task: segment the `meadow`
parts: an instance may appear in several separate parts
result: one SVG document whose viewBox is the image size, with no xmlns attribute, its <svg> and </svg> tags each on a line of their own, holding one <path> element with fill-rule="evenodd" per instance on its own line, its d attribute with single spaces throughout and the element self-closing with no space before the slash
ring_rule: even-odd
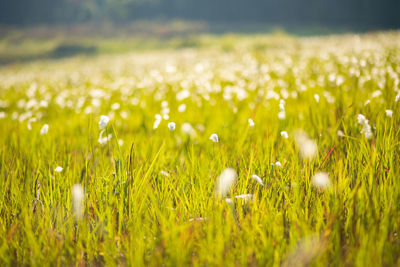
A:
<svg viewBox="0 0 400 267">
<path fill-rule="evenodd" d="M 400 32 L 383 32 L 358 35 L 347 34 L 321 37 L 294 37 L 286 34 L 206 36 L 178 45 L 173 41 L 164 46 L 160 43 L 152 49 L 88 54 L 56 58 L 30 58 L 23 62 L 0 65 L 0 266 L 114 266 L 400 266 L 400 128 Z"/>
</svg>

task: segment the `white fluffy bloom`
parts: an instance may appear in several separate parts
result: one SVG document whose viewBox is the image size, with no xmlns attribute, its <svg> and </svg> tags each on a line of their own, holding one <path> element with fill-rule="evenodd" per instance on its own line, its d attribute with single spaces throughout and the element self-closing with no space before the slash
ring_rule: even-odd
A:
<svg viewBox="0 0 400 267">
<path fill-rule="evenodd" d="M 314 174 L 312 178 L 312 182 L 315 187 L 323 189 L 328 187 L 330 186 L 330 182 L 329 175 L 325 172 L 318 172 Z"/>
<path fill-rule="evenodd" d="M 166 177 L 170 177 L 170 174 L 166 171 L 161 170 L 160 173 L 162 175 Z"/>
<path fill-rule="evenodd" d="M 83 187 L 79 184 L 74 184 L 72 188 L 72 205 L 74 214 L 77 220 L 78 220 L 82 219 L 83 215 L 83 210 L 84 192 Z"/>
<path fill-rule="evenodd" d="M 314 94 L 314 98 L 317 103 L 319 103 L 320 99 L 319 95 L 318 94 Z"/>
<path fill-rule="evenodd" d="M 258 175 L 254 174 L 250 176 L 252 177 L 251 178 L 258 182 L 261 186 L 265 186 L 264 185 L 262 180 Z"/>
<path fill-rule="evenodd" d="M 284 120 L 286 117 L 285 111 L 281 111 L 278 113 L 278 117 L 280 120 Z"/>
<path fill-rule="evenodd" d="M 217 134 L 216 133 L 212 133 L 214 134 L 210 134 L 212 135 L 208 138 L 214 142 L 219 142 L 219 139 Z"/>
<path fill-rule="evenodd" d="M 54 171 L 59 173 L 63 171 L 63 168 L 61 166 L 57 166 Z"/>
<path fill-rule="evenodd" d="M 36 121 L 38 120 L 34 117 L 32 118 L 30 118 L 27 123 L 27 127 L 29 131 L 30 130 L 32 129 L 31 123 Z"/>
<path fill-rule="evenodd" d="M 365 120 L 363 128 L 361 132 L 365 134 L 364 135 L 367 139 L 371 139 L 373 136 L 372 129 L 371 131 L 371 126 L 369 125 L 369 121 L 367 120 Z"/>
<path fill-rule="evenodd" d="M 275 164 L 277 167 L 281 167 L 281 163 L 278 161 L 277 160 Z"/>
<path fill-rule="evenodd" d="M 344 137 L 344 132 L 343 131 L 339 129 L 338 131 L 337 129 L 337 135 L 340 137 Z"/>
<path fill-rule="evenodd" d="M 176 124 L 173 122 L 169 122 L 168 125 L 168 127 L 171 132 L 175 130 Z"/>
<path fill-rule="evenodd" d="M 285 131 L 281 131 L 280 134 L 283 138 L 288 139 L 288 133 Z"/>
<path fill-rule="evenodd" d="M 400 91 L 399 91 L 396 96 L 395 98 L 395 102 L 398 102 L 400 99 Z"/>
<path fill-rule="evenodd" d="M 195 136 L 197 135 L 195 130 L 190 123 L 186 122 L 182 124 L 181 129 L 182 134 L 189 136 L 191 138 L 197 137 Z"/>
<path fill-rule="evenodd" d="M 305 159 L 310 159 L 315 157 L 317 150 L 317 145 L 315 141 L 309 138 L 307 134 L 303 131 L 300 130 L 295 133 L 295 139 L 296 143 L 299 148 L 301 156 Z"/>
<path fill-rule="evenodd" d="M 224 170 L 217 179 L 217 182 L 215 190 L 216 195 L 221 196 L 223 196 L 227 194 L 236 181 L 237 175 L 235 170 L 231 168 L 228 168 Z"/>
<path fill-rule="evenodd" d="M 49 129 L 49 125 L 48 124 L 44 124 L 42 128 L 41 129 L 40 134 L 43 135 L 47 134 Z"/>
<path fill-rule="evenodd" d="M 250 118 L 249 117 L 248 122 L 250 127 L 253 128 L 255 124 L 253 120 Z"/>
<path fill-rule="evenodd" d="M 358 114 L 357 117 L 357 122 L 362 125 L 363 125 L 366 119 L 364 115 L 360 114 Z"/>
<path fill-rule="evenodd" d="M 184 112 L 186 109 L 186 104 L 181 104 L 180 106 L 179 104 L 178 110 L 180 113 Z"/>
<path fill-rule="evenodd" d="M 99 129 L 101 130 L 105 128 L 110 120 L 110 118 L 109 117 L 105 115 L 101 115 L 100 118 L 99 125 Z"/>
<path fill-rule="evenodd" d="M 391 110 L 385 110 L 386 115 L 391 118 L 393 114 L 393 111 Z"/>
<path fill-rule="evenodd" d="M 113 136 L 110 134 L 106 137 L 102 137 L 103 134 L 105 130 L 102 130 L 100 133 L 98 141 L 101 145 L 102 145 L 106 144 L 111 138 Z"/>
</svg>

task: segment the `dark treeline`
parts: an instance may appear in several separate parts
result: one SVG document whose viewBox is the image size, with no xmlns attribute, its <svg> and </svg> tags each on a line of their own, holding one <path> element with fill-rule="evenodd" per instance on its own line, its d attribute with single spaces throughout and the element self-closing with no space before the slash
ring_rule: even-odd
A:
<svg viewBox="0 0 400 267">
<path fill-rule="evenodd" d="M 203 20 L 211 23 L 216 22 L 233 22 L 266 23 L 286 25 L 320 25 L 337 27 L 355 27 L 371 29 L 400 28 L 400 0 L 0 0 L 0 24 L 17 25 L 52 24 L 58 24 L 107 21 L 121 23 L 144 19 L 176 19 Z"/>
</svg>

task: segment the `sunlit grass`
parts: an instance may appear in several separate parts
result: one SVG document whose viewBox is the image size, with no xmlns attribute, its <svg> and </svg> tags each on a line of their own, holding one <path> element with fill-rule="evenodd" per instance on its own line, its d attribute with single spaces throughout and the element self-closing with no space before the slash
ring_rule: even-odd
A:
<svg viewBox="0 0 400 267">
<path fill-rule="evenodd" d="M 1 67 L 0 72 L 0 252 L 0 265 L 163 265 L 170 266 L 193 265 L 228 266 L 232 265 L 287 266 L 311 264 L 321 266 L 354 265 L 358 266 L 399 265 L 400 245 L 400 186 L 399 123 L 400 37 L 399 33 L 381 33 L 362 36 L 336 36 L 320 38 L 295 38 L 287 36 L 247 36 L 212 38 L 212 45 L 177 50 L 170 48 L 152 51 L 34 62 Z M 366 134 L 366 119 L 372 135 Z M 85 192 L 82 199 L 79 184 Z"/>
</svg>

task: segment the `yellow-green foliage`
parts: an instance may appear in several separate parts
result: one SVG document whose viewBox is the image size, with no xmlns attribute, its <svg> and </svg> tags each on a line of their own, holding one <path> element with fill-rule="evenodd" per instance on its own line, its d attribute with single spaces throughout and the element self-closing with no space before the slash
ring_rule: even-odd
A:
<svg viewBox="0 0 400 267">
<path fill-rule="evenodd" d="M 153 51 L 36 61 L 0 67 L 0 265 L 64 266 L 82 264 L 92 265 L 171 266 L 303 265 L 324 266 L 394 266 L 400 264 L 400 204 L 399 107 L 400 34 L 393 32 L 357 36 L 349 35 L 312 38 L 295 38 L 288 36 L 232 36 L 213 39 L 213 44 L 206 47 L 157 50 Z M 216 179 L 227 167 L 237 171 L 237 178 L 226 198 L 215 194 Z M 83 217 L 74 216 L 72 188 L 75 183 L 84 188 Z M 301 147 L 304 140 L 319 147 L 312 159 L 301 157 Z M 325 172 L 331 181 L 319 189 L 312 178 L 318 172 Z M 100 136 L 100 115 L 106 115 L 111 119 Z M 208 139 L 213 132 L 218 135 L 219 143 Z M 264 186 L 251 178 L 254 173 L 261 178 Z M 175 131 L 169 131 L 168 122 L 176 122 Z M 44 123 L 49 125 L 48 133 L 40 134 Z M 246 200 L 234 196 L 252 193 Z M 288 133 L 287 139 L 280 135 L 282 130 Z M 303 129 L 302 138 L 294 138 Z M 59 166 L 63 168 L 61 172 L 54 171 Z M 250 128 L 249 118 L 255 122 Z"/>
</svg>

